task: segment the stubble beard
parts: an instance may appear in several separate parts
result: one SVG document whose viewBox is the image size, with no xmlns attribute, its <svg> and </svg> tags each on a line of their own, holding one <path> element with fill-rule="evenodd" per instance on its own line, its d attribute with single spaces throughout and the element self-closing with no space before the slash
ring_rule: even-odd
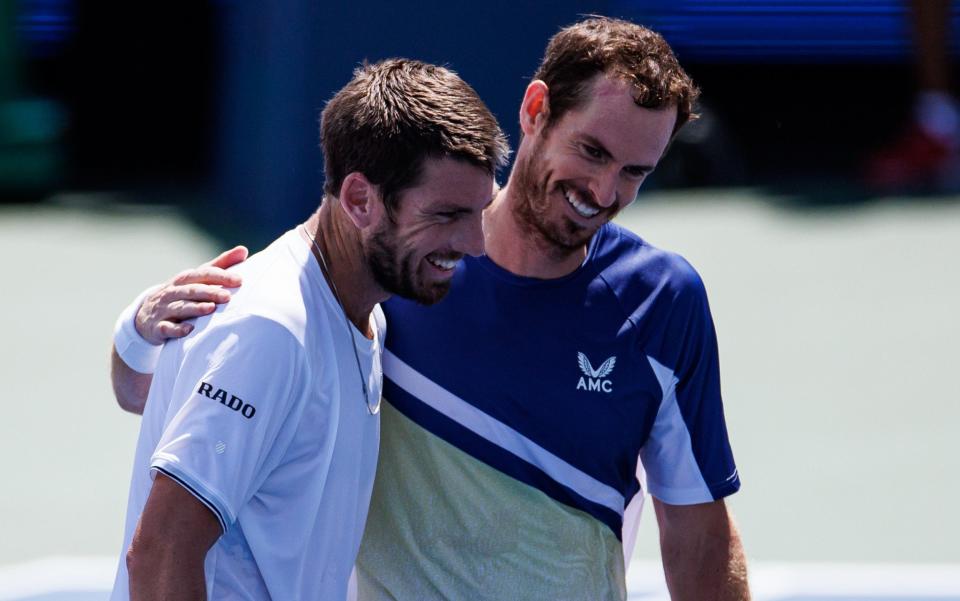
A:
<svg viewBox="0 0 960 601">
<path fill-rule="evenodd" d="M 372 234 L 364 249 L 368 266 L 376 283 L 388 293 L 426 305 L 434 304 L 443 298 L 450 289 L 450 281 L 426 283 L 421 280 L 416 266 L 413 251 L 408 250 L 404 251 L 393 226 L 386 225 Z"/>
<path fill-rule="evenodd" d="M 562 215 L 551 222 L 549 215 L 551 201 L 548 187 L 552 178 L 552 171 L 545 168 L 543 159 L 540 158 L 544 140 L 540 139 L 528 156 L 518 160 L 511 176 L 511 189 L 518 198 L 513 210 L 514 217 L 520 229 L 534 240 L 538 247 L 556 260 L 562 260 L 577 252 L 587 244 L 592 236 L 592 232 Z"/>
</svg>

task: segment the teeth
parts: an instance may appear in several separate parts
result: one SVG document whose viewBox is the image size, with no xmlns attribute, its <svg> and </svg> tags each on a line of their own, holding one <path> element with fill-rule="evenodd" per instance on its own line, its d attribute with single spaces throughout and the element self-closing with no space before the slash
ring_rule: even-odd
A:
<svg viewBox="0 0 960 601">
<path fill-rule="evenodd" d="M 433 257 L 427 257 L 427 260 L 432 264 L 444 270 L 450 270 L 454 269 L 459 261 L 454 259 L 445 259 Z"/>
<path fill-rule="evenodd" d="M 585 218 L 590 218 L 596 215 L 600 212 L 600 209 L 592 207 L 580 201 L 576 192 L 572 190 L 564 189 L 564 194 L 568 202 L 575 210 L 579 215 Z"/>
</svg>

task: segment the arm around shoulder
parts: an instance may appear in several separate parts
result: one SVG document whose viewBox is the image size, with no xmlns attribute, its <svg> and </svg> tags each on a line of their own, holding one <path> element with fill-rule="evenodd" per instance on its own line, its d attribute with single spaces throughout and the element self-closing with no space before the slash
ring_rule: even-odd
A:
<svg viewBox="0 0 960 601">
<path fill-rule="evenodd" d="M 231 294 L 223 287 L 237 287 L 242 283 L 239 274 L 225 271 L 229 267 L 245 260 L 248 254 L 246 247 L 238 246 L 223 253 L 211 261 L 177 275 L 164 284 L 149 288 L 139 295 L 119 316 L 114 331 L 114 345 L 111 355 L 111 379 L 115 395 L 121 408 L 134 413 L 142 414 L 160 349 L 165 340 L 185 336 L 194 328 L 188 320 L 213 312 L 217 304 L 228 302 Z"/>
<path fill-rule="evenodd" d="M 135 414 L 142 415 L 152 380 L 152 374 L 142 374 L 129 367 L 118 354 L 115 345 L 111 351 L 111 382 L 116 400 L 122 409 Z"/>
<path fill-rule="evenodd" d="M 658 521 L 663 565 L 671 598 L 675 601 L 749 601 L 750 597 L 745 556 L 739 534 L 723 499 L 694 505 L 671 505 L 654 498 L 654 505 Z"/>
<path fill-rule="evenodd" d="M 152 344 L 142 337 L 136 327 L 136 317 L 145 298 L 155 290 L 151 288 L 141 293 L 120 315 L 116 321 L 111 352 L 111 382 L 115 397 L 121 409 L 142 415 L 152 379 L 152 373 L 155 367 L 160 353 L 161 345 Z"/>
</svg>

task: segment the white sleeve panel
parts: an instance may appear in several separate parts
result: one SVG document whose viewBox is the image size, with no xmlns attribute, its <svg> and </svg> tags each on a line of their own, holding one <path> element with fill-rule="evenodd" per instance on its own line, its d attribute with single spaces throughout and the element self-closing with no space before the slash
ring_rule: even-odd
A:
<svg viewBox="0 0 960 601">
<path fill-rule="evenodd" d="M 636 472 L 637 479 L 640 483 L 640 488 L 625 508 L 621 533 L 622 537 L 625 567 L 629 569 L 635 545 L 643 508 L 645 504 L 646 490 L 647 486 L 645 473 L 642 461 L 638 460 Z"/>
<path fill-rule="evenodd" d="M 214 325 L 202 332 L 185 352 L 183 362 L 173 388 L 168 420 L 151 460 L 151 467 L 175 479 L 218 515 L 225 532 L 233 522 L 240 509 L 253 495 L 271 469 L 277 465 L 294 433 L 309 383 L 302 346 L 285 327 L 262 317 L 244 316 Z"/>
<path fill-rule="evenodd" d="M 714 498 L 702 475 L 700 468 L 693 453 L 689 431 L 678 406 L 676 395 L 677 379 L 672 370 L 648 356 L 650 363 L 661 385 L 663 396 L 649 439 L 641 450 L 640 457 L 647 474 L 647 484 L 651 495 L 668 504 L 683 505 L 711 502 Z"/>
</svg>

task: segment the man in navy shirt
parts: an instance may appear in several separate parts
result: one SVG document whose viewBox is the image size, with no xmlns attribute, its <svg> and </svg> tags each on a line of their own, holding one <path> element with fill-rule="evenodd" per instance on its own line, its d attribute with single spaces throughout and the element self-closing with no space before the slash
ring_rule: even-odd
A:
<svg viewBox="0 0 960 601">
<path fill-rule="evenodd" d="M 661 159 L 673 135 L 690 119 L 698 92 L 661 36 L 634 23 L 592 17 L 564 29 L 553 38 L 520 106 L 521 140 L 511 178 L 484 214 L 486 256 L 460 260 L 447 299 L 431 308 L 395 298 L 383 306 L 390 326 L 384 357 L 384 400 L 381 453 L 366 531 L 357 562 L 360 599 L 626 599 L 625 566 L 629 562 L 645 491 L 654 498 L 667 583 L 674 599 L 749 599 L 745 561 L 739 537 L 723 499 L 741 486 L 724 424 L 715 333 L 703 284 L 694 269 L 678 255 L 656 248 L 609 221 L 635 198 L 640 185 Z M 147 320 L 143 329 L 159 328 L 164 319 Z M 162 318 L 169 313 L 153 304 L 154 314 Z"/>
</svg>

